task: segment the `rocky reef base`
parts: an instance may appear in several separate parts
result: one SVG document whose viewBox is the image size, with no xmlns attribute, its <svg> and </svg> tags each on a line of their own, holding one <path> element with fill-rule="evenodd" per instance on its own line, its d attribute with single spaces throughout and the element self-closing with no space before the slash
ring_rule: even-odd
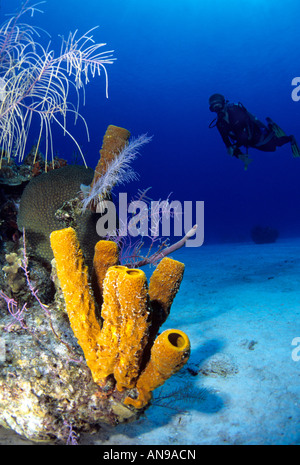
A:
<svg viewBox="0 0 300 465">
<path fill-rule="evenodd" d="M 0 425 L 11 429 L 33 441 L 49 441 L 54 440 L 65 443 L 71 438 L 75 440 L 81 432 L 92 432 L 101 428 L 101 424 L 115 425 L 122 422 L 136 419 L 140 412 L 131 407 L 126 407 L 122 402 L 129 392 L 109 391 L 109 383 L 106 387 L 107 391 L 102 390 L 93 380 L 84 358 L 83 353 L 77 342 L 71 329 L 62 296 L 57 293 L 55 301 L 46 306 L 42 305 L 28 291 L 27 295 L 23 295 L 18 302 L 12 298 L 6 299 L 2 296 L 0 305 Z M 35 277 L 38 283 L 38 272 Z"/>
</svg>

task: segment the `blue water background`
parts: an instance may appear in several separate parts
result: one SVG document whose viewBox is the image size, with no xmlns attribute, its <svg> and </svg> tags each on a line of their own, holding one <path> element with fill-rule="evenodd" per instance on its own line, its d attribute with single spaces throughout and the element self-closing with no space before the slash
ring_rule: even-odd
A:
<svg viewBox="0 0 300 465">
<path fill-rule="evenodd" d="M 138 188 L 153 187 L 149 193 L 154 200 L 165 199 L 172 192 L 171 200 L 205 201 L 205 242 L 249 240 L 251 228 L 257 224 L 277 228 L 283 238 L 299 236 L 300 224 L 299 204 L 300 194 L 300 159 L 293 159 L 289 144 L 272 153 L 265 153 L 250 149 L 249 153 L 254 160 L 246 173 L 241 162 L 228 156 L 224 145 L 216 129 L 207 128 L 214 116 L 208 109 L 208 97 L 215 92 L 223 93 L 229 100 L 243 103 L 247 109 L 263 121 L 268 115 L 290 134 L 294 134 L 300 144 L 300 103 L 291 99 L 291 80 L 300 74 L 299 27 L 300 5 L 297 0 L 228 0 L 69 0 L 50 0 L 41 6 L 45 14 L 36 14 L 29 22 L 48 31 L 52 37 L 52 46 L 58 53 L 60 46 L 59 34 L 66 36 L 77 29 L 79 34 L 99 25 L 94 34 L 95 41 L 107 43 L 106 50 L 115 50 L 116 63 L 107 66 L 109 77 L 109 99 L 105 98 L 105 76 L 94 79 L 86 88 L 86 105 L 80 109 L 89 126 L 91 142 L 86 139 L 83 126 L 68 126 L 83 148 L 88 166 L 95 167 L 106 127 L 110 124 L 126 127 L 135 136 L 145 133 L 153 136 L 152 142 L 143 148 L 141 157 L 134 162 L 134 167 L 140 176 L 140 180 L 121 189 L 133 196 Z M 71 160 L 75 145 L 53 127 L 56 148 L 60 156 Z M 6 12 L 13 12 L 21 2 L 16 0 L 1 0 L 0 13 L 3 21 Z M 49 39 L 42 35 L 41 41 L 46 44 Z"/>
</svg>

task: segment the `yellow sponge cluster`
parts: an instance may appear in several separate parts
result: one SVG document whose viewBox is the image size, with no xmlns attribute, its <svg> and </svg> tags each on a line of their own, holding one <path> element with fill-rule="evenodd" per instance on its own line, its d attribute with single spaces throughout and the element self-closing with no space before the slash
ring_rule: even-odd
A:
<svg viewBox="0 0 300 465">
<path fill-rule="evenodd" d="M 131 269 L 121 266 L 113 266 L 108 269 L 103 285 L 103 303 L 101 311 L 101 315 L 104 321 L 100 336 L 99 349 L 99 358 L 101 377 L 103 381 L 108 376 L 113 374 L 116 381 L 116 387 L 120 391 L 126 388 L 130 388 L 134 387 L 138 376 L 144 348 L 148 339 L 148 333 L 150 309 L 148 304 L 147 289 L 147 281 L 144 271 Z M 94 380 L 101 384 L 101 379 Z"/>
<path fill-rule="evenodd" d="M 88 281 L 88 272 L 85 266 L 75 231 L 71 228 L 51 232 L 50 241 L 56 262 L 57 274 L 61 284 L 72 329 L 83 351 L 95 382 L 104 387 L 109 377 L 114 379 L 117 391 L 125 391 L 124 403 L 139 409 L 145 406 L 151 398 L 151 392 L 182 367 L 189 357 L 190 345 L 187 335 L 178 329 L 165 331 L 155 339 L 159 326 L 166 318 L 183 276 L 184 267 L 182 263 L 166 258 L 162 260 L 154 272 L 150 281 L 149 290 L 145 273 L 139 269 L 132 269 L 118 265 L 118 250 L 115 243 L 108 241 L 99 241 L 95 248 L 93 279 L 94 295 Z M 97 296 L 97 303 L 101 305 L 101 323 L 96 315 L 96 302 L 94 296 Z M 152 346 L 150 360 L 146 349 Z"/>
</svg>

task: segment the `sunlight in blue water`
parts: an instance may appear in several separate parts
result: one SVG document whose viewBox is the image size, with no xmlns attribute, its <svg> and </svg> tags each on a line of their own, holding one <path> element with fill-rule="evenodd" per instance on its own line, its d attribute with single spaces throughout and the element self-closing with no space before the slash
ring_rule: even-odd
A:
<svg viewBox="0 0 300 465">
<path fill-rule="evenodd" d="M 80 0 L 51 0 L 39 6 L 45 13 L 37 13 L 27 21 L 50 32 L 53 46 L 58 54 L 61 41 L 59 35 L 67 36 L 70 31 L 84 32 L 97 25 L 101 26 L 94 33 L 94 41 L 107 43 L 107 50 L 114 50 L 115 63 L 108 66 L 109 86 L 109 99 L 104 98 L 103 78 L 92 80 L 86 88 L 86 105 L 81 109 L 89 127 L 91 142 L 87 141 L 83 127 L 78 124 L 75 131 L 90 166 L 95 167 L 106 126 L 111 123 L 126 127 L 136 136 L 146 132 L 154 137 L 134 166 L 140 175 L 140 183 L 131 189 L 152 187 L 153 198 L 166 198 L 171 191 L 175 199 L 206 201 L 206 237 L 215 236 L 219 230 L 235 235 L 238 230 L 247 235 L 256 222 L 263 221 L 287 234 L 298 229 L 300 222 L 296 203 L 290 201 L 299 197 L 299 160 L 293 158 L 289 146 L 280 147 L 275 153 L 266 153 L 249 148 L 253 161 L 246 173 L 239 161 L 228 156 L 224 145 L 216 129 L 207 128 L 214 116 L 208 109 L 208 97 L 218 91 L 231 101 L 240 102 L 263 122 L 268 115 L 288 133 L 299 139 L 300 102 L 291 100 L 292 79 L 300 74 L 300 59 L 297 44 L 300 3 L 290 0 L 285 2 L 268 0 L 230 1 L 218 0 L 154 1 L 86 0 L 83 5 Z M 59 130 L 55 131 L 57 150 L 61 156 L 71 159 L 74 147 Z M 15 11 L 20 4 L 18 0 L 1 3 L 0 13 L 3 20 L 6 13 Z M 41 39 L 45 45 L 49 38 L 41 33 Z M 70 119 L 69 130 L 74 126 Z"/>
</svg>

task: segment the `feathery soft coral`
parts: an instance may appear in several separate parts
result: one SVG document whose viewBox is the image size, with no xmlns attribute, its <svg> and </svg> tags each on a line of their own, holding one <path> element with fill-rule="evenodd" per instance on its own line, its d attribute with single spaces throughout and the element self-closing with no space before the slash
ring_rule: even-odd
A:
<svg viewBox="0 0 300 465">
<path fill-rule="evenodd" d="M 139 149 L 145 144 L 149 142 L 152 138 L 144 134 L 132 140 L 128 143 L 125 146 L 109 165 L 104 175 L 98 178 L 96 182 L 91 186 L 80 185 L 80 187 L 83 195 L 82 208 L 84 210 L 88 209 L 91 205 L 95 206 L 105 199 L 105 198 L 111 191 L 114 186 L 122 184 L 137 179 L 137 173 L 132 169 L 131 164 L 135 159 L 139 153 Z"/>
</svg>

